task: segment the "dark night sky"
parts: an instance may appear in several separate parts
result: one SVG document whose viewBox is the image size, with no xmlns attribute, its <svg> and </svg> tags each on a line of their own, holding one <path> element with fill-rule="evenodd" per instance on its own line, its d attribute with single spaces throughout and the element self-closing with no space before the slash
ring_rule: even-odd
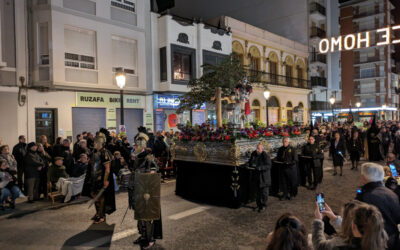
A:
<svg viewBox="0 0 400 250">
<path fill-rule="evenodd" d="M 307 0 L 175 0 L 175 7 L 171 9 L 172 13 L 183 17 L 194 18 L 200 18 L 205 21 L 223 15 L 232 17 L 258 27 L 303 43 L 307 45 L 307 11 L 306 6 Z"/>
</svg>

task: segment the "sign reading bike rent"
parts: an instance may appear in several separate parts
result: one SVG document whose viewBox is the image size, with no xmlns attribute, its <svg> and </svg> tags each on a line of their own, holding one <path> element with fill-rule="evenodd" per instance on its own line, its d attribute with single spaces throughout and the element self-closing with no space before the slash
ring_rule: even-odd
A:
<svg viewBox="0 0 400 250">
<path fill-rule="evenodd" d="M 120 95 L 118 94 L 91 93 L 91 92 L 77 92 L 76 97 L 76 107 L 99 107 L 116 108 L 120 107 Z M 143 96 L 129 95 L 124 95 L 124 108 L 143 108 L 144 103 Z"/>
<path fill-rule="evenodd" d="M 361 32 L 356 34 L 350 34 L 336 37 L 326 38 L 322 39 L 319 43 L 319 52 L 324 54 L 326 53 L 338 51 L 347 51 L 355 49 L 366 48 L 373 46 L 380 46 L 400 43 L 400 37 L 394 37 L 394 30 L 400 30 L 400 25 L 395 26 L 391 26 L 379 29 L 375 31 L 378 36 L 377 42 L 374 42 L 374 34 L 371 35 L 372 31 Z"/>
</svg>

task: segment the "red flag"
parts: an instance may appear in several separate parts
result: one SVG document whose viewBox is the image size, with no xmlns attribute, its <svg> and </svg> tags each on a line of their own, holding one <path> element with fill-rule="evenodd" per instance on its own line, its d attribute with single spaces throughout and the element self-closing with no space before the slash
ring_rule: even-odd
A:
<svg viewBox="0 0 400 250">
<path fill-rule="evenodd" d="M 245 115 L 249 115 L 251 112 L 250 103 L 248 99 L 245 104 Z"/>
</svg>

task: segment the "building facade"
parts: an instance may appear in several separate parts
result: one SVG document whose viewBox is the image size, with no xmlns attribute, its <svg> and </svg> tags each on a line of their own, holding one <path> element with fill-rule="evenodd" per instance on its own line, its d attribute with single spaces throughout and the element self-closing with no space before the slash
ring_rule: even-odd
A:
<svg viewBox="0 0 400 250">
<path fill-rule="evenodd" d="M 94 132 L 102 127 L 118 131 L 120 122 L 120 90 L 116 83 L 115 76 L 118 67 L 126 73 L 126 84 L 124 88 L 125 123 L 128 137 L 132 140 L 138 126 L 143 125 L 153 127 L 152 116 L 152 73 L 150 69 L 152 64 L 151 47 L 151 34 L 149 1 L 139 0 L 126 1 L 110 0 L 35 0 L 31 1 L 15 0 L 15 4 L 21 5 L 21 12 L 14 17 L 24 19 L 18 29 L 27 39 L 16 39 L 18 45 L 19 40 L 26 41 L 25 48 L 18 50 L 24 53 L 26 68 L 29 72 L 24 83 L 18 83 L 18 87 L 14 92 L 20 93 L 24 98 L 17 98 L 20 105 L 15 105 L 15 101 L 8 106 L 12 110 L 18 107 L 18 119 L 12 123 L 26 127 L 18 129 L 16 134 L 26 134 L 29 141 L 36 140 L 42 134 L 47 135 L 52 143 L 57 136 L 73 138 L 84 130 Z M 11 111 L 1 110 L 6 116 Z M 9 31 L 8 24 L 3 30 Z M 20 73 L 17 78 L 24 74 Z"/>
<path fill-rule="evenodd" d="M 398 75 L 395 74 L 394 45 L 377 46 L 376 43 L 380 42 L 384 39 L 376 30 L 387 27 L 395 24 L 393 16 L 394 5 L 388 0 L 366 0 L 364 1 L 341 1 L 340 8 L 340 35 L 344 36 L 349 34 L 363 32 L 369 32 L 371 46 L 367 46 L 351 51 L 341 51 L 341 58 L 342 108 L 348 109 L 355 106 L 355 102 L 361 102 L 363 111 L 358 114 L 361 118 L 368 119 L 373 115 L 377 115 L 381 119 L 398 119 L 399 97 L 395 90 L 398 86 Z"/>
<path fill-rule="evenodd" d="M 185 124 L 188 120 L 193 124 L 201 124 L 208 120 L 215 122 L 216 118 L 216 114 L 214 105 L 208 103 L 203 105 L 198 109 L 188 111 L 178 114 L 176 111 L 179 104 L 179 96 L 189 91 L 187 85 L 191 79 L 199 78 L 203 74 L 202 65 L 206 63 L 216 65 L 232 52 L 232 36 L 227 30 L 208 25 L 198 21 L 171 15 L 158 15 L 152 12 L 152 24 L 153 30 L 152 34 L 153 50 L 153 99 L 155 130 L 176 130 L 179 123 Z"/>
<path fill-rule="evenodd" d="M 267 122 L 267 113 L 269 124 L 282 123 L 280 124 L 295 123 L 305 124 L 309 122 L 309 102 L 308 98 L 311 88 L 309 81 L 307 80 L 308 54 L 307 46 L 253 26 L 229 17 L 223 17 L 224 25 L 231 28 L 232 32 L 232 51 L 239 56 L 243 64 L 247 69 L 251 80 L 258 83 L 250 97 L 251 108 L 252 112 L 250 120 L 259 120 L 265 123 Z M 265 85 L 269 89 L 271 93 L 268 101 L 264 98 Z"/>
<path fill-rule="evenodd" d="M 334 97 L 336 106 L 340 106 L 341 100 L 340 67 L 339 62 L 341 53 L 337 52 L 326 54 L 320 54 L 318 50 L 320 39 L 339 35 L 339 24 L 338 20 L 339 14 L 338 2 L 336 1 L 318 0 L 309 0 L 309 13 L 308 17 L 309 25 L 309 77 L 313 90 L 310 97 L 311 102 L 312 116 L 313 121 L 332 120 L 332 106 L 329 102 L 330 97 Z"/>
</svg>

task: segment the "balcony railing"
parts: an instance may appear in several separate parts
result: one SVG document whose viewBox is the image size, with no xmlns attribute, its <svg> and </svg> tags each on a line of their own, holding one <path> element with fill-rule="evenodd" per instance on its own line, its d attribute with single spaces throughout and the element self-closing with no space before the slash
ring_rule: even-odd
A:
<svg viewBox="0 0 400 250">
<path fill-rule="evenodd" d="M 314 110 L 328 110 L 332 107 L 331 106 L 329 102 L 321 101 L 311 101 L 311 109 Z"/>
<path fill-rule="evenodd" d="M 356 74 L 354 75 L 354 79 L 363 79 L 370 78 L 385 77 L 385 74 L 383 73 L 378 73 L 375 71 L 366 71 L 368 72 L 364 72 L 360 74 Z"/>
<path fill-rule="evenodd" d="M 311 77 L 311 86 L 314 87 L 319 86 L 323 87 L 327 87 L 327 81 L 325 77 Z"/>
<path fill-rule="evenodd" d="M 359 58 L 355 58 L 355 62 L 353 63 L 358 64 L 368 63 L 382 61 L 386 60 L 382 57 L 378 56 L 373 56 L 375 57 L 362 58 L 364 59 Z"/>
<path fill-rule="evenodd" d="M 259 83 L 265 83 L 273 85 L 289 87 L 294 87 L 298 88 L 311 89 L 310 83 L 311 82 L 305 79 L 295 78 L 287 76 L 268 73 L 267 72 L 257 71 L 248 69 L 247 71 L 248 73 L 248 77 L 250 82 Z"/>
<path fill-rule="evenodd" d="M 325 16 L 326 15 L 326 11 L 325 7 L 318 3 L 314 2 L 313 1 L 310 5 L 310 13 L 318 12 L 319 13 Z"/>
<path fill-rule="evenodd" d="M 311 32 L 310 36 L 311 38 L 315 37 L 324 38 L 326 37 L 326 33 L 325 30 L 322 29 L 317 27 L 313 27 L 311 28 Z"/>
<path fill-rule="evenodd" d="M 360 18 L 368 16 L 370 16 L 378 14 L 383 13 L 383 8 L 379 7 L 378 9 L 373 8 L 369 10 L 354 14 L 353 18 Z"/>
<path fill-rule="evenodd" d="M 315 62 L 320 62 L 326 64 L 326 55 L 321 54 L 313 53 L 311 57 L 311 61 L 312 63 Z"/>
</svg>

